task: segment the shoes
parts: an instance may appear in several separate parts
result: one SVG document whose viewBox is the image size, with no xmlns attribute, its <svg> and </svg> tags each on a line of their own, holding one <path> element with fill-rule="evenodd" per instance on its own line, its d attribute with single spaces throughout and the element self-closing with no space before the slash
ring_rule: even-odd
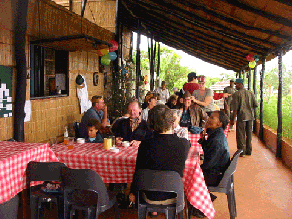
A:
<svg viewBox="0 0 292 219">
<path fill-rule="evenodd" d="M 154 218 L 158 217 L 158 214 L 156 211 L 157 214 L 153 215 L 154 212 L 149 212 L 149 216 L 152 218 Z"/>
<path fill-rule="evenodd" d="M 245 155 L 246 154 L 242 153 L 241 152 L 240 157 L 245 157 Z"/>
<path fill-rule="evenodd" d="M 193 210 L 192 215 L 198 218 L 205 218 L 206 216 L 199 210 L 195 208 L 193 208 Z"/>
<path fill-rule="evenodd" d="M 213 195 L 215 194 L 210 193 L 211 201 L 214 202 L 217 198 L 217 196 Z"/>
</svg>

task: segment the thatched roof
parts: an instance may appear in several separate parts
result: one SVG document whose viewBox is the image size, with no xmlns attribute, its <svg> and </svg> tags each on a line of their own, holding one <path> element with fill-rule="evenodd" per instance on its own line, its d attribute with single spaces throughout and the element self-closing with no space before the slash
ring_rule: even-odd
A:
<svg viewBox="0 0 292 219">
<path fill-rule="evenodd" d="M 279 49 L 289 50 L 292 37 L 292 1 L 278 0 L 173 0 L 163 0 L 159 1 L 153 0 L 121 0 L 121 22 L 131 30 L 137 32 L 139 28 L 138 21 L 141 20 L 141 33 L 149 37 L 153 36 L 155 40 L 163 43 L 174 48 L 182 50 L 191 55 L 226 69 L 238 72 L 249 63 L 245 57 L 249 54 L 267 56 L 267 61 L 275 57 Z"/>
</svg>

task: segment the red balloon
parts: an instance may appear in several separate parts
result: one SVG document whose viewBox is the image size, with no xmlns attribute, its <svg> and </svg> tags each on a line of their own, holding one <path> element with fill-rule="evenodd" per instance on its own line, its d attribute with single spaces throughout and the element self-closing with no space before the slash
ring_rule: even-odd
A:
<svg viewBox="0 0 292 219">
<path fill-rule="evenodd" d="M 254 56 L 251 54 L 250 54 L 246 56 L 246 59 L 251 62 L 254 61 Z"/>
<path fill-rule="evenodd" d="M 112 52 L 117 50 L 118 48 L 118 43 L 116 41 L 112 40 L 108 42 L 112 44 L 112 47 L 109 47 L 109 52 Z"/>
</svg>

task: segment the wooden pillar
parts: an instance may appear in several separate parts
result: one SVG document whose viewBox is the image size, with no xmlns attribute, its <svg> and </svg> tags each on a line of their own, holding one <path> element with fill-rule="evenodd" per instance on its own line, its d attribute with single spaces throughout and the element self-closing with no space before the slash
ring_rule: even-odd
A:
<svg viewBox="0 0 292 219">
<path fill-rule="evenodd" d="M 116 10 L 115 27 L 115 41 L 119 43 L 120 33 L 120 29 L 121 25 L 120 24 L 120 16 L 121 6 L 121 2 L 122 1 L 118 0 L 116 2 Z M 112 75 L 113 81 L 115 81 L 115 79 L 119 71 L 119 61 L 121 57 L 120 56 L 121 45 L 119 45 L 117 53 L 117 57 L 113 62 L 114 68 L 114 72 L 113 70 Z"/>
<path fill-rule="evenodd" d="M 14 50 L 16 66 L 16 92 L 15 97 L 14 120 L 14 139 L 17 141 L 24 141 L 24 120 L 25 116 L 24 109 L 26 97 L 26 82 L 27 66 L 25 50 L 26 42 L 27 18 L 28 0 L 17 0 L 12 2 L 13 11 L 14 29 Z"/>
<path fill-rule="evenodd" d="M 249 68 L 248 73 L 248 90 L 251 90 L 251 68 Z"/>
<path fill-rule="evenodd" d="M 254 69 L 253 82 L 253 90 L 256 101 L 257 99 L 257 91 L 256 86 L 257 78 L 256 80 L 257 72 L 257 64 Z M 254 116 L 255 118 L 253 127 L 253 131 L 255 134 L 256 128 L 256 122 L 257 116 L 256 109 L 254 109 Z"/>
<path fill-rule="evenodd" d="M 140 47 L 141 35 L 140 30 L 141 26 L 141 22 L 142 21 L 138 20 L 138 26 L 137 41 L 137 45 L 136 49 L 137 47 L 136 60 L 136 98 L 139 99 L 139 90 L 140 74 L 141 76 L 140 71 L 141 71 L 140 68 Z"/>
<path fill-rule="evenodd" d="M 283 87 L 282 68 L 282 60 L 283 50 L 281 49 L 278 54 L 278 75 L 279 79 L 278 92 L 278 97 L 277 114 L 278 118 L 277 137 L 277 145 L 276 156 L 280 158 L 282 157 L 282 93 Z"/>
<path fill-rule="evenodd" d="M 263 139 L 263 82 L 265 71 L 265 67 L 266 61 L 265 57 L 262 57 L 262 69 L 260 75 L 260 116 L 259 114 L 260 121 L 260 125 L 259 136 L 262 141 Z"/>
<path fill-rule="evenodd" d="M 242 68 L 239 72 L 239 74 L 238 78 L 241 78 L 242 74 L 242 70 L 243 72 Z"/>
<path fill-rule="evenodd" d="M 161 55 L 160 47 L 160 43 L 158 43 L 158 50 L 157 65 L 157 77 L 159 77 L 160 71 L 160 53 Z"/>
</svg>

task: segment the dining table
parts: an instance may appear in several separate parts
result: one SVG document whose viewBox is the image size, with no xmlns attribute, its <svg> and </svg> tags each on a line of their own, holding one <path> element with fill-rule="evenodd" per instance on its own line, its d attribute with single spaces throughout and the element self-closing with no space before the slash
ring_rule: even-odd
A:
<svg viewBox="0 0 292 219">
<path fill-rule="evenodd" d="M 105 183 L 131 183 L 135 169 L 137 153 L 138 153 L 138 147 L 125 147 L 121 146 L 117 147 L 120 151 L 114 152 L 110 150 L 105 150 L 103 143 L 74 143 L 73 149 L 68 149 L 68 145 L 61 143 L 50 147 L 58 158 L 60 162 L 65 163 L 69 168 L 78 169 L 89 169 L 93 170 L 99 174 Z M 215 210 L 205 183 L 203 173 L 200 166 L 199 152 L 196 147 L 191 147 L 188 156 L 188 158 L 185 163 L 185 168 L 183 176 L 183 181 L 185 193 L 190 203 L 195 207 L 199 209 L 210 219 L 214 218 Z"/>
<path fill-rule="evenodd" d="M 20 142 L 4 141 L 0 141 L 0 204 L 8 201 L 15 196 L 20 192 L 26 188 L 26 171 L 27 165 L 30 161 L 49 162 L 58 162 L 58 159 L 47 143 L 36 143 Z"/>
</svg>

